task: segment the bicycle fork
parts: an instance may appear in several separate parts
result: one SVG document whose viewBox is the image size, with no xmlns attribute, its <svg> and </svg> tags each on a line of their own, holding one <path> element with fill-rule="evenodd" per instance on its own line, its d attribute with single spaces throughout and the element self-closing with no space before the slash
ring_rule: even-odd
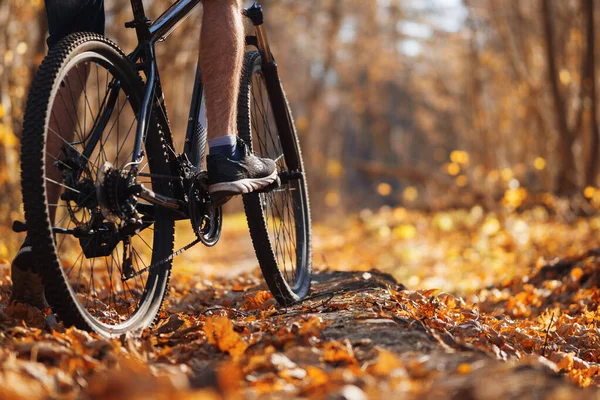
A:
<svg viewBox="0 0 600 400">
<path fill-rule="evenodd" d="M 264 76 L 267 90 L 271 99 L 274 99 L 271 103 L 276 126 L 278 130 L 285 159 L 289 170 L 295 173 L 302 173 L 301 168 L 301 163 L 298 157 L 297 145 L 293 134 L 290 130 L 293 125 L 293 122 L 285 106 L 286 100 L 280 82 L 277 65 L 271 52 L 268 41 L 266 32 L 263 25 L 264 19 L 262 7 L 255 1 L 252 6 L 243 10 L 243 15 L 250 19 L 255 28 L 255 36 L 246 36 L 246 44 L 251 45 L 257 48 L 261 56 L 262 62 L 262 69 Z"/>
<path fill-rule="evenodd" d="M 243 15 L 250 19 L 255 28 L 255 32 L 256 36 L 251 36 L 246 38 L 247 44 L 253 45 L 258 48 L 264 64 L 273 63 L 274 61 L 270 49 L 264 27 L 263 28 L 264 18 L 262 7 L 255 1 L 252 6 L 243 10 Z"/>
</svg>

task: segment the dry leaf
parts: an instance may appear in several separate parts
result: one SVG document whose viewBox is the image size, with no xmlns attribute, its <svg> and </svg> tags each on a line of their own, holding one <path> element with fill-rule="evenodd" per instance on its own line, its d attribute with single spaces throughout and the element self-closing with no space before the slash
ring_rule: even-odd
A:
<svg viewBox="0 0 600 400">
<path fill-rule="evenodd" d="M 233 324 L 229 318 L 220 316 L 214 316 L 206 319 L 203 330 L 205 333 L 209 342 L 223 352 L 226 352 L 233 356 L 238 356 L 244 353 L 248 345 L 242 339 L 238 333 L 233 330 Z"/>
</svg>

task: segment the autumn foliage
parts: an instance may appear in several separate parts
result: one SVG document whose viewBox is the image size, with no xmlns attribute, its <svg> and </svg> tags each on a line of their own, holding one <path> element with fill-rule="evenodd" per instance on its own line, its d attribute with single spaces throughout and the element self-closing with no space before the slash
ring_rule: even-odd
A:
<svg viewBox="0 0 600 400">
<path fill-rule="evenodd" d="M 342 227 L 317 226 L 316 268 L 312 293 L 306 301 L 290 308 L 278 308 L 256 269 L 233 276 L 214 275 L 210 279 L 197 267 L 219 265 L 229 253 L 225 247 L 197 251 L 176 264 L 172 290 L 157 326 L 139 335 L 108 340 L 59 324 L 51 315 L 23 305 L 7 305 L 11 281 L 5 264 L 0 299 L 3 304 L 1 347 L 3 388 L 4 397 L 76 396 L 103 398 L 181 397 L 234 398 L 268 394 L 317 398 L 330 395 L 374 397 L 403 395 L 412 398 L 470 393 L 474 398 L 520 398 L 534 390 L 545 398 L 595 397 L 600 378 L 600 341 L 597 336 L 599 288 L 597 251 L 586 251 L 600 227 L 596 218 L 565 223 L 540 211 L 502 215 L 460 211 L 431 214 L 386 208 L 349 218 Z M 231 258 L 252 256 L 245 229 L 234 217 L 225 219 L 231 228 L 222 239 L 249 254 L 233 254 Z M 516 232 L 529 235 L 527 239 L 515 235 L 514 225 L 523 225 Z M 570 256 L 561 259 L 550 256 L 556 252 Z M 503 268 L 491 268 L 489 263 L 501 263 Z M 384 271 L 371 269 L 379 264 Z"/>
<path fill-rule="evenodd" d="M 223 241 L 213 249 L 197 248 L 177 257 L 167 300 L 154 328 L 109 340 L 62 324 L 51 311 L 8 302 L 12 287 L 9 263 L 24 238 L 10 232 L 11 221 L 22 217 L 18 170 L 19 141 L 28 85 L 46 51 L 43 1 L 0 0 L 0 225 L 0 398 L 199 398 L 284 397 L 361 399 L 368 398 L 549 398 L 553 399 L 598 398 L 600 382 L 600 240 L 596 56 L 598 4 L 590 0 L 474 1 L 443 1 L 444 7 L 419 5 L 432 2 L 335 0 L 303 1 L 264 0 L 267 25 L 303 148 L 314 218 L 314 288 L 306 301 L 287 308 L 278 307 L 258 271 L 239 203 L 227 205 Z M 196 59 L 200 16 L 198 11 L 156 49 L 176 144 L 183 140 Z M 108 36 L 130 51 L 134 37 L 121 26 L 132 17 L 127 1 L 107 1 Z M 187 224 L 176 226 L 181 246 L 194 240 Z M 145 1 L 150 15 L 157 15 L 169 0 Z"/>
</svg>

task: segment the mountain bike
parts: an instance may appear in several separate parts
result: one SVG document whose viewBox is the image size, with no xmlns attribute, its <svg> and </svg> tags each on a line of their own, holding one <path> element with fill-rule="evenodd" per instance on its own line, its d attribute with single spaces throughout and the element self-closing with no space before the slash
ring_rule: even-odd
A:
<svg viewBox="0 0 600 400">
<path fill-rule="evenodd" d="M 13 230 L 27 233 L 33 247 L 35 264 L 39 266 L 47 299 L 53 310 L 64 323 L 112 337 L 148 328 L 155 321 L 167 292 L 173 257 L 198 243 L 213 247 L 219 240 L 223 222 L 222 209 L 209 195 L 205 168 L 206 125 L 202 78 L 198 62 L 184 146 L 180 153 L 175 150 L 155 56 L 155 44 L 163 41 L 199 4 L 201 0 L 178 0 L 154 21 L 148 20 L 141 0 L 130 0 L 134 19 L 124 25 L 137 31 L 138 46 L 127 56 L 109 39 L 94 33 L 75 33 L 65 38 L 49 51 L 32 83 L 24 117 L 21 157 L 21 180 L 26 222 L 14 222 Z M 256 3 L 242 12 L 253 23 L 255 33 L 246 37 L 246 45 L 256 49 L 245 54 L 238 105 L 238 133 L 252 151 L 277 162 L 278 180 L 266 189 L 242 196 L 251 238 L 259 264 L 269 289 L 280 304 L 285 306 L 300 301 L 309 292 L 311 271 L 311 220 L 305 173 L 294 123 L 264 27 L 262 7 Z M 174 223 L 179 220 L 189 220 L 197 239 L 174 252 Z"/>
</svg>

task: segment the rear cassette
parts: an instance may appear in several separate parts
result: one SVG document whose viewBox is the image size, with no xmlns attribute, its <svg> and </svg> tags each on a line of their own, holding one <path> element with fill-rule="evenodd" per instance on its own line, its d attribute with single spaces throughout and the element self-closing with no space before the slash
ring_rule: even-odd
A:
<svg viewBox="0 0 600 400">
<path fill-rule="evenodd" d="M 132 190 L 136 182 L 135 174 L 124 170 L 115 168 L 111 163 L 105 162 L 99 169 L 96 182 L 96 192 L 99 206 L 103 216 L 108 220 L 113 222 L 119 219 L 127 221 L 134 220 L 138 220 L 139 216 L 135 210 L 135 206 L 137 201 L 134 196 L 135 190 Z"/>
</svg>

